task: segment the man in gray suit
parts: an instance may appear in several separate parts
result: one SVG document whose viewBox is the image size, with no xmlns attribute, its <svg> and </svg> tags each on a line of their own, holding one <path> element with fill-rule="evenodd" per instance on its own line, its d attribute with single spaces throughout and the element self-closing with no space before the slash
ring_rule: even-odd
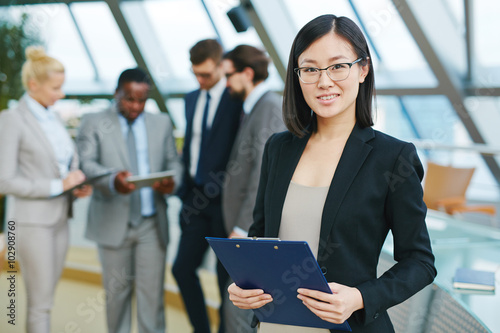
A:
<svg viewBox="0 0 500 333">
<path fill-rule="evenodd" d="M 103 282 L 106 293 L 107 326 L 109 332 L 131 332 L 132 293 L 136 291 L 138 332 L 165 332 L 163 292 L 166 252 L 168 237 L 167 204 L 165 194 L 172 193 L 176 182 L 170 178 L 155 182 L 152 187 L 137 189 L 134 184 L 127 182 L 127 178 L 132 175 L 145 175 L 166 170 L 176 170 L 175 181 L 181 176 L 181 165 L 177 155 L 172 124 L 168 116 L 143 113 L 150 88 L 148 75 L 139 68 L 125 70 L 120 76 L 115 94 L 115 104 L 109 110 L 84 117 L 77 139 L 81 160 L 81 169 L 89 179 L 112 170 L 112 175 L 101 178 L 95 185 L 95 190 L 90 203 L 86 237 L 97 242 L 103 273 Z"/>
<path fill-rule="evenodd" d="M 282 119 L 282 97 L 270 91 L 265 81 L 268 76 L 269 59 L 263 51 L 249 45 L 240 45 L 225 55 L 223 64 L 231 94 L 243 99 L 244 117 L 233 147 L 227 167 L 222 195 L 223 199 L 222 203 L 225 225 L 229 237 L 236 237 L 247 236 L 249 228 L 253 222 L 252 213 L 254 208 L 260 176 L 262 157 L 266 141 L 273 133 L 280 132 L 286 129 Z M 223 308 L 226 328 L 226 332 L 254 332 L 250 325 L 254 313 L 250 310 L 241 310 L 228 301 L 226 297 L 223 301 Z"/>
</svg>

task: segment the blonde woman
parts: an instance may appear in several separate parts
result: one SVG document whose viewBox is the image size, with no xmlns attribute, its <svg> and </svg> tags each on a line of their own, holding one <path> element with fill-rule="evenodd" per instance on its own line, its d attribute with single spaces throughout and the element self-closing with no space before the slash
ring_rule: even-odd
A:
<svg viewBox="0 0 500 333">
<path fill-rule="evenodd" d="M 27 333 L 50 333 L 50 316 L 56 284 L 61 275 L 68 246 L 68 228 L 67 221 L 70 216 L 73 197 L 83 197 L 91 194 L 91 188 L 87 186 L 71 191 L 67 191 L 84 181 L 85 177 L 81 171 L 77 169 L 78 159 L 74 143 L 56 114 L 50 107 L 65 95 L 61 90 L 65 77 L 64 67 L 59 61 L 45 54 L 44 49 L 37 47 L 27 47 L 26 52 L 26 61 L 22 69 L 22 81 L 26 91 L 16 107 L 0 113 L 0 193 L 14 197 L 13 209 L 7 215 L 9 226 L 14 225 L 15 233 L 16 259 L 18 260 L 27 291 Z"/>
</svg>

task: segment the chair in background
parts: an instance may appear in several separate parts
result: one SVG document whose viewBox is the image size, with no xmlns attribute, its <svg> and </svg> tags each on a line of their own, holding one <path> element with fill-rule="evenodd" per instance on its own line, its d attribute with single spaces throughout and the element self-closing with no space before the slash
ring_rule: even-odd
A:
<svg viewBox="0 0 500 333">
<path fill-rule="evenodd" d="M 496 207 L 493 205 L 467 205 L 465 194 L 472 178 L 475 168 L 459 168 L 440 165 L 432 162 L 428 162 L 426 176 L 424 186 L 424 201 L 429 209 L 444 211 L 451 215 L 459 213 L 474 212 L 483 213 L 493 217 L 496 213 Z"/>
<path fill-rule="evenodd" d="M 422 332 L 429 333 L 491 333 L 491 331 L 481 322 L 474 316 L 446 291 L 434 284 L 432 286 L 434 294 L 429 307 L 425 328 Z"/>
<path fill-rule="evenodd" d="M 433 285 L 429 285 L 405 301 L 388 309 L 388 313 L 396 333 L 423 333 L 428 315 L 428 310 L 434 294 Z M 391 255 L 383 251 L 380 256 L 379 263 L 377 269 L 377 276 L 381 275 L 392 267 L 396 263 Z"/>
</svg>

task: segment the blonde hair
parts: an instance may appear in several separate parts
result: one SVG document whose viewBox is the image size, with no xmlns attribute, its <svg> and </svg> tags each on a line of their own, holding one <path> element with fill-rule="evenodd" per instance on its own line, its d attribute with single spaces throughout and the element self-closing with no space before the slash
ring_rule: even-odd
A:
<svg viewBox="0 0 500 333">
<path fill-rule="evenodd" d="M 44 82 L 48 77 L 50 73 L 64 73 L 64 67 L 60 61 L 47 55 L 44 50 L 42 46 L 28 46 L 25 51 L 26 59 L 27 59 L 22 68 L 22 82 L 25 89 L 28 90 L 28 80 L 33 79 L 39 82 Z"/>
</svg>

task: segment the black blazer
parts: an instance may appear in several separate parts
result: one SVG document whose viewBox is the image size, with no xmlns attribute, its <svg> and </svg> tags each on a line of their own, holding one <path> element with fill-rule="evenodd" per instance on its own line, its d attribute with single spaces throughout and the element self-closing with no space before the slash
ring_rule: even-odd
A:
<svg viewBox="0 0 500 333">
<path fill-rule="evenodd" d="M 244 103 L 239 99 L 231 97 L 227 88 L 224 91 L 218 106 L 212 125 L 209 138 L 207 160 L 205 165 L 207 169 L 213 172 L 215 178 L 213 183 L 219 190 L 220 194 L 223 180 L 222 173 L 224 173 L 239 126 Z M 201 90 L 197 90 L 185 95 L 186 130 L 182 155 L 182 159 L 184 168 L 182 183 L 177 193 L 178 196 L 182 199 L 192 190 L 195 184 L 189 172 L 190 168 L 190 159 L 191 155 L 190 151 L 193 121 L 196 105 Z M 221 200 L 219 194 L 216 199 Z"/>
<path fill-rule="evenodd" d="M 425 221 L 426 211 L 421 184 L 423 168 L 413 145 L 396 139 L 370 128 L 362 128 L 357 124 L 348 139 L 330 186 L 323 211 L 317 260 L 328 282 L 334 282 L 358 288 L 362 295 L 365 308 L 354 313 L 348 320 L 354 332 L 394 332 L 386 310 L 390 307 L 402 302 L 433 281 L 436 271 Z M 254 214 L 254 223 L 250 229 L 249 236 L 278 237 L 283 206 L 289 184 L 310 135 L 299 138 L 285 131 L 270 138 L 264 152 L 261 176 Z M 390 229 L 394 235 L 394 258 L 398 263 L 377 279 L 377 266 L 381 249 Z"/>
</svg>

